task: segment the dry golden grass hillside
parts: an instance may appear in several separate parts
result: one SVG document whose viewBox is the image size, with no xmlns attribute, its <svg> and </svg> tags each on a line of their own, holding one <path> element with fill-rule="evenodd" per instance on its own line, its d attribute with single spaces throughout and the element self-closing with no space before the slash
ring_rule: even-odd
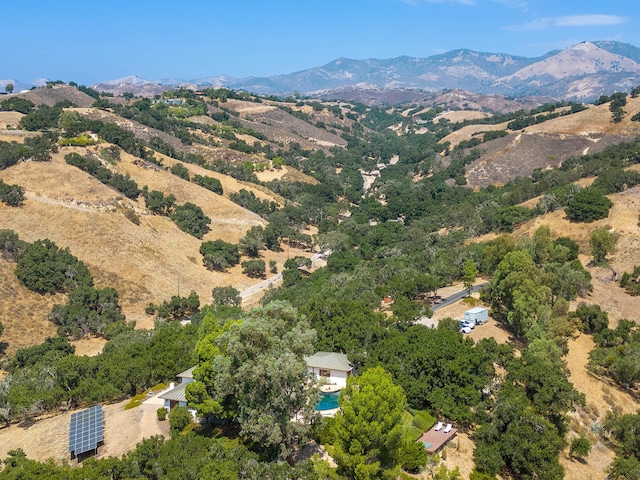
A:
<svg viewBox="0 0 640 480">
<path fill-rule="evenodd" d="M 22 185 L 25 189 L 26 199 L 23 206 L 15 208 L 0 204 L 0 229 L 13 229 L 25 242 L 48 238 L 78 257 L 88 266 L 98 287 L 112 286 L 118 290 L 127 320 L 136 320 L 138 327 L 151 327 L 153 318 L 143 312 L 149 302 L 160 303 L 179 293 L 186 296 L 192 289 L 198 293 L 203 304 L 210 302 L 212 287 L 233 285 L 241 291 L 260 281 L 242 275 L 239 264 L 225 273 L 208 271 L 204 268 L 199 250 L 201 241 L 182 231 L 168 218 L 148 214 L 142 197 L 138 202 L 128 199 L 80 170 L 65 163 L 64 155 L 74 150 L 86 155 L 87 150 L 67 147 L 54 154 L 50 162 L 22 162 L 0 172 L 0 178 L 7 183 Z M 264 219 L 223 197 L 182 179 L 163 169 L 122 153 L 122 160 L 112 167 L 116 171 L 130 175 L 140 185 L 175 195 L 178 204 L 192 202 L 201 207 L 212 220 L 210 231 L 203 240 L 221 239 L 235 243 L 254 225 L 265 225 Z M 14 264 L 1 261 L 0 272 L 4 280 L 0 293 L 0 319 L 6 327 L 2 340 L 8 344 L 7 351 L 14 352 L 17 348 L 38 343 L 55 331 L 46 318 L 53 303 L 64 303 L 64 296 L 37 295 L 20 285 L 13 274 Z M 280 271 L 289 253 L 265 251 L 263 260 L 276 260 Z M 139 226 L 127 220 L 124 214 L 125 210 L 135 210 L 140 220 Z M 290 255 L 308 254 L 292 248 Z"/>
</svg>

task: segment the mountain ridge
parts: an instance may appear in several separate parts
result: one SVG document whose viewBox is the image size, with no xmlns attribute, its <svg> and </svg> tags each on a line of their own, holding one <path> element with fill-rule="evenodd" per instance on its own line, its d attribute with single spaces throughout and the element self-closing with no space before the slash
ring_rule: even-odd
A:
<svg viewBox="0 0 640 480">
<path fill-rule="evenodd" d="M 119 95 L 126 92 L 150 96 L 175 87 L 195 88 L 208 87 L 219 88 L 223 87 L 266 95 L 288 95 L 300 93 L 330 100 L 333 91 L 341 91 L 340 98 L 345 100 L 344 89 L 378 89 L 385 93 L 390 90 L 411 90 L 431 93 L 445 90 L 458 89 L 486 95 L 499 94 L 513 97 L 532 96 L 544 96 L 567 100 L 592 101 L 603 95 L 632 88 L 640 83 L 640 48 L 630 44 L 614 41 L 585 41 L 561 50 L 552 50 L 538 57 L 524 57 L 506 53 L 480 52 L 464 48 L 453 50 L 423 58 L 404 55 L 385 59 L 369 58 L 358 60 L 341 56 L 323 65 L 290 73 L 264 77 L 254 76 L 239 78 L 227 75 L 209 76 L 194 79 L 166 78 L 159 80 L 148 80 L 132 75 L 113 80 L 108 80 L 92 85 L 95 89 Z M 0 80 L 0 87 L 10 81 Z"/>
</svg>

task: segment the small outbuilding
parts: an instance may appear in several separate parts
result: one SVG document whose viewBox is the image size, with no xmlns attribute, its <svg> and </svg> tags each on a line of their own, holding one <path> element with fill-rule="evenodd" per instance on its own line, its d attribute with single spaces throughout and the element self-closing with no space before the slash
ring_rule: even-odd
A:
<svg viewBox="0 0 640 480">
<path fill-rule="evenodd" d="M 347 379 L 353 372 L 353 367 L 350 363 L 346 354 L 329 352 L 316 352 L 315 354 L 306 358 L 308 371 L 314 374 L 318 380 L 324 380 L 327 384 L 341 387 L 345 387 Z"/>
</svg>

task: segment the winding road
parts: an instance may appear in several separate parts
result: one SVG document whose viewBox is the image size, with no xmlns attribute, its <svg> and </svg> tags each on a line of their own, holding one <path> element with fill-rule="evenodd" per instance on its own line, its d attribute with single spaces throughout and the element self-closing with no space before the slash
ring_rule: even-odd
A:
<svg viewBox="0 0 640 480">
<path fill-rule="evenodd" d="M 263 289 L 268 288 L 268 286 L 282 279 L 282 273 L 279 273 L 257 284 L 252 286 L 241 292 L 240 291 L 240 296 L 243 300 L 247 297 Z M 312 262 L 320 258 L 327 253 L 321 252 L 313 255 L 310 259 Z"/>
<path fill-rule="evenodd" d="M 433 312 L 453 304 L 467 296 L 467 290 L 465 289 L 444 299 L 440 302 L 431 306 Z M 474 285 L 471 289 L 471 293 L 477 292 L 490 282 L 484 282 Z"/>
</svg>

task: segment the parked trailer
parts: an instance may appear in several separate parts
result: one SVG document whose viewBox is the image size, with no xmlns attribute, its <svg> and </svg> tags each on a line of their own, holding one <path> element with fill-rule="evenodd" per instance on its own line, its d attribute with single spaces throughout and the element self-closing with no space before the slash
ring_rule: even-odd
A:
<svg viewBox="0 0 640 480">
<path fill-rule="evenodd" d="M 472 323 L 476 325 L 480 325 L 486 323 L 488 320 L 488 309 L 485 307 L 477 307 L 464 312 L 464 321 Z"/>
</svg>

